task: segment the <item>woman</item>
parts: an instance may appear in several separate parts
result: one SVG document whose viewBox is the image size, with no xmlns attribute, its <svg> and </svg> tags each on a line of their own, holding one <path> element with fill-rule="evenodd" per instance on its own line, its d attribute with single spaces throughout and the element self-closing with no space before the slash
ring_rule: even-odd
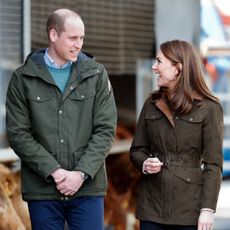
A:
<svg viewBox="0 0 230 230">
<path fill-rule="evenodd" d="M 141 112 L 130 152 L 130 157 L 135 167 L 143 173 L 139 186 L 136 215 L 140 222 L 140 230 L 211 230 L 213 223 L 213 217 L 216 207 L 221 181 L 222 164 L 223 120 L 223 111 L 218 99 L 212 95 L 205 82 L 200 58 L 194 47 L 186 41 L 173 40 L 162 44 L 156 58 L 156 61 L 152 67 L 157 76 L 158 90 L 152 94 L 146 101 Z"/>
</svg>

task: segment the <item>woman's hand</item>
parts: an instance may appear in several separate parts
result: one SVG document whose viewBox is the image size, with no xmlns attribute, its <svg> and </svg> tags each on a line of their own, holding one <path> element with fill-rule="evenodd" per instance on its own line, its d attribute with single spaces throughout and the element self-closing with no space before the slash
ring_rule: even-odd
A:
<svg viewBox="0 0 230 230">
<path fill-rule="evenodd" d="M 163 164 L 159 159 L 155 157 L 156 158 L 148 158 L 144 161 L 143 166 L 143 173 L 146 174 L 153 174 L 157 173 L 161 171 L 161 168 Z"/>
<path fill-rule="evenodd" d="M 214 216 L 214 211 L 212 210 L 201 210 L 198 222 L 198 230 L 211 230 L 213 226 Z"/>
</svg>

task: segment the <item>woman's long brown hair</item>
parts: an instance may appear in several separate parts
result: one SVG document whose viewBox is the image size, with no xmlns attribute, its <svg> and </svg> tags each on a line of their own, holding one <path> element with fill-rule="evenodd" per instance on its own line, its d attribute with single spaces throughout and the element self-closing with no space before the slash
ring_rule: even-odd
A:
<svg viewBox="0 0 230 230">
<path fill-rule="evenodd" d="M 220 101 L 213 95 L 206 84 L 202 67 L 201 59 L 198 53 L 194 47 L 189 43 L 185 41 L 173 40 L 161 44 L 160 49 L 164 56 L 170 60 L 174 66 L 178 66 L 179 73 L 178 76 L 179 80 L 174 90 L 170 92 L 164 88 L 160 88 L 154 96 L 158 98 L 164 94 L 169 105 L 170 109 L 181 115 L 189 113 L 192 109 L 194 105 L 193 92 L 194 92 L 204 98 L 207 98 L 216 102 Z M 179 62 L 181 66 L 182 64 L 182 68 L 179 68 Z"/>
</svg>

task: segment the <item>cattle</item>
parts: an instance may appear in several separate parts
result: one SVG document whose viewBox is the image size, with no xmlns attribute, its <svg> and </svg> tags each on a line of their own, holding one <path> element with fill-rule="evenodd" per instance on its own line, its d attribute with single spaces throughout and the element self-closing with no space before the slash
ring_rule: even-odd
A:
<svg viewBox="0 0 230 230">
<path fill-rule="evenodd" d="M 126 147 L 124 151 L 119 153 L 116 152 L 115 154 L 111 153 L 106 160 L 106 166 L 108 177 L 108 187 L 107 194 L 105 197 L 105 225 L 109 230 L 109 227 L 114 230 L 131 230 L 138 229 L 138 222 L 135 218 L 135 198 L 137 190 L 137 184 L 141 175 L 134 167 L 130 161 L 128 152 Z M 122 125 L 118 125 L 116 132 L 116 136 L 115 140 L 119 145 L 119 141 L 129 140 L 131 144 L 132 135 L 131 131 Z"/>
<path fill-rule="evenodd" d="M 20 189 L 20 172 L 13 172 L 5 165 L 0 163 L 0 230 L 31 230 L 30 220 L 29 215 L 28 209 L 26 203 L 22 199 Z"/>
<path fill-rule="evenodd" d="M 139 229 L 138 228 L 138 221 L 134 218 L 135 208 L 135 198 L 137 190 L 137 184 L 140 177 L 140 173 L 134 168 L 129 159 L 129 153 L 122 153 L 120 154 L 111 155 L 106 159 L 107 165 L 108 181 L 108 187 L 107 194 L 105 198 L 105 224 L 108 226 L 113 226 L 113 230 L 127 230 L 129 225 L 134 225 L 128 229 Z"/>
</svg>

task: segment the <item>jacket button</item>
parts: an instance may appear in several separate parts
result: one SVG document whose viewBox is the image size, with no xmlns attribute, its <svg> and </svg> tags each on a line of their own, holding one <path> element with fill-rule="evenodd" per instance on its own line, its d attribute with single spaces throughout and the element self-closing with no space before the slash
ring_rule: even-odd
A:
<svg viewBox="0 0 230 230">
<path fill-rule="evenodd" d="M 69 198 L 67 197 L 65 197 L 65 200 L 69 200 Z"/>
<path fill-rule="evenodd" d="M 193 118 L 190 118 L 190 121 L 193 121 Z"/>
<path fill-rule="evenodd" d="M 59 141 L 62 143 L 64 143 L 64 140 L 62 139 Z"/>
<path fill-rule="evenodd" d="M 41 99 L 38 95 L 37 98 L 37 100 L 40 100 Z"/>
<path fill-rule="evenodd" d="M 192 180 L 189 178 L 187 178 L 187 181 L 190 182 Z"/>
<path fill-rule="evenodd" d="M 73 90 L 73 86 L 70 86 L 69 89 L 72 90 Z"/>
<path fill-rule="evenodd" d="M 59 110 L 59 114 L 62 114 L 64 112 L 61 110 Z"/>
<path fill-rule="evenodd" d="M 83 95 L 81 95 L 81 98 L 84 99 L 86 97 Z"/>
</svg>

